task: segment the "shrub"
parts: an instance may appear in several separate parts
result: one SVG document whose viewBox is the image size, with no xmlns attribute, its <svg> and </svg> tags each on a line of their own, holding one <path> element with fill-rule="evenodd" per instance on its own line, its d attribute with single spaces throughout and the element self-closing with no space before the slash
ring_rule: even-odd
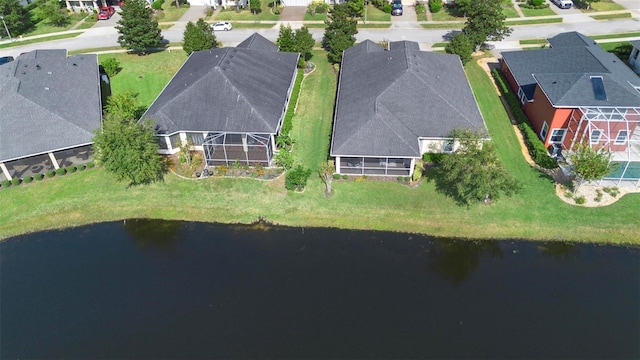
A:
<svg viewBox="0 0 640 360">
<path fill-rule="evenodd" d="M 397 179 L 398 182 L 402 182 L 403 181 L 403 177 L 402 176 L 398 176 Z"/>
<path fill-rule="evenodd" d="M 55 176 L 55 171 L 53 170 L 48 170 L 45 175 L 46 175 L 46 177 L 50 178 Z"/>
<path fill-rule="evenodd" d="M 415 9 L 417 14 L 422 14 L 426 12 L 426 8 L 424 4 L 423 4 L 420 3 L 415 5 Z"/>
<path fill-rule="evenodd" d="M 12 184 L 13 183 L 9 180 L 6 180 L 2 181 L 2 187 L 5 188 L 10 187 Z"/>
<path fill-rule="evenodd" d="M 206 11 L 205 13 L 206 17 L 211 17 L 213 15 L 214 11 L 215 10 L 211 7 L 207 7 Z"/>
<path fill-rule="evenodd" d="M 337 180 L 341 178 L 341 175 L 336 173 L 332 175 L 333 179 Z"/>
<path fill-rule="evenodd" d="M 424 153 L 422 157 L 422 160 L 427 163 L 435 163 L 437 164 L 442 163 L 447 154 L 441 153 Z"/>
<path fill-rule="evenodd" d="M 65 175 L 67 171 L 66 168 L 60 168 L 56 170 L 56 175 Z"/>
<path fill-rule="evenodd" d="M 282 127 L 281 131 L 280 136 L 289 136 L 292 126 L 292 121 L 294 114 L 295 110 L 295 106 L 299 95 L 301 83 L 303 78 L 303 70 L 299 70 L 294 85 L 285 116 Z"/>
<path fill-rule="evenodd" d="M 442 7 L 442 1 L 440 0 L 429 0 L 429 7 L 432 13 L 436 13 L 440 11 Z"/>
<path fill-rule="evenodd" d="M 14 178 L 11 180 L 11 184 L 13 185 L 17 185 L 16 186 L 21 184 L 22 180 L 19 178 Z"/>
<path fill-rule="evenodd" d="M 112 77 L 116 75 L 120 69 L 120 63 L 114 58 L 107 58 L 100 64 L 103 68 L 106 74 L 110 77 Z"/>
<path fill-rule="evenodd" d="M 67 167 L 68 174 L 69 173 L 75 173 L 77 169 L 77 167 L 75 166 L 69 166 L 71 167 Z"/>
<path fill-rule="evenodd" d="M 92 168 L 96 165 L 92 162 L 89 162 L 86 164 L 87 168 Z"/>
<path fill-rule="evenodd" d="M 84 164 L 82 164 L 78 166 L 78 170 L 81 171 L 85 170 L 86 169 L 86 165 Z"/>
<path fill-rule="evenodd" d="M 345 174 L 343 174 L 342 177 L 342 179 L 347 180 L 349 179 L 349 175 Z"/>
<path fill-rule="evenodd" d="M 152 9 L 156 10 L 160 10 L 162 9 L 163 1 L 159 0 L 157 0 L 152 3 Z"/>
<path fill-rule="evenodd" d="M 322 1 L 313 1 L 307 8 L 307 13 L 308 13 L 312 15 L 319 14 L 323 14 L 327 13 L 330 5 Z"/>
<path fill-rule="evenodd" d="M 311 170 L 305 168 L 299 165 L 287 172 L 285 180 L 285 188 L 288 190 L 301 190 L 305 188 L 308 179 L 311 173 Z"/>
<path fill-rule="evenodd" d="M 29 176 L 25 177 L 22 179 L 24 183 L 28 183 L 27 184 L 32 182 L 33 181 L 33 177 L 32 176 Z"/>
<path fill-rule="evenodd" d="M 550 169 L 558 168 L 557 162 L 551 157 L 549 155 L 546 148 L 533 129 L 530 124 L 520 105 L 519 100 L 511 90 L 502 76 L 497 69 L 493 69 L 492 74 L 497 84 L 505 98 L 517 124 L 522 134 L 529 153 L 536 164 L 543 168 Z"/>
<path fill-rule="evenodd" d="M 386 13 L 390 14 L 392 10 L 392 5 L 387 3 L 388 4 L 384 4 L 382 8 L 382 11 Z"/>
<path fill-rule="evenodd" d="M 581 205 L 585 203 L 586 201 L 585 197 L 583 196 L 578 197 L 574 198 L 576 204 Z"/>
<path fill-rule="evenodd" d="M 409 182 L 411 181 L 411 177 L 407 176 L 405 176 L 404 179 L 405 182 Z"/>
<path fill-rule="evenodd" d="M 595 196 L 594 201 L 599 202 L 602 200 L 603 195 L 602 191 L 598 190 L 596 190 L 596 198 Z"/>
<path fill-rule="evenodd" d="M 276 164 L 286 170 L 290 169 L 293 165 L 294 159 L 292 153 L 288 151 L 279 151 L 277 155 L 275 157 Z"/>
<path fill-rule="evenodd" d="M 416 163 L 412 178 L 413 181 L 419 181 L 423 174 L 423 164 L 420 162 L 416 162 Z"/>
<path fill-rule="evenodd" d="M 44 175 L 40 173 L 39 173 L 34 176 L 35 180 L 40 181 L 44 178 Z"/>
</svg>

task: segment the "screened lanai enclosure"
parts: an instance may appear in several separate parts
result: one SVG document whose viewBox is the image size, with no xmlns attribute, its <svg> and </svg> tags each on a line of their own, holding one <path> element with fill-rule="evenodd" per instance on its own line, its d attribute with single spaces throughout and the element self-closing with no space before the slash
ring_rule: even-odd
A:
<svg viewBox="0 0 640 360">
<path fill-rule="evenodd" d="M 13 160 L 0 163 L 4 169 L 0 169 L 0 181 L 15 178 L 23 178 L 29 176 L 33 176 L 39 173 L 44 174 L 48 171 L 63 167 L 76 166 L 87 163 L 93 160 L 93 152 L 92 145 L 85 145 L 83 146 L 36 155 Z"/>
<path fill-rule="evenodd" d="M 574 111 L 569 121 L 567 133 L 563 146 L 567 149 L 574 149 L 576 145 L 588 141 L 592 148 L 597 149 L 603 148 L 610 152 L 613 168 L 611 172 L 598 182 L 599 185 L 608 186 L 640 186 L 640 125 L 640 108 L 582 108 Z"/>
<path fill-rule="evenodd" d="M 413 168 L 414 159 L 410 158 L 371 157 L 336 157 L 336 162 L 337 172 L 341 174 L 358 175 L 398 176 L 410 176 Z"/>
<path fill-rule="evenodd" d="M 270 166 L 273 155 L 274 147 L 271 134 L 241 133 L 211 132 L 204 138 L 203 148 L 207 167 L 208 166 L 228 165 L 237 162 L 243 164 L 254 165 L 260 165 L 266 167 Z"/>
</svg>

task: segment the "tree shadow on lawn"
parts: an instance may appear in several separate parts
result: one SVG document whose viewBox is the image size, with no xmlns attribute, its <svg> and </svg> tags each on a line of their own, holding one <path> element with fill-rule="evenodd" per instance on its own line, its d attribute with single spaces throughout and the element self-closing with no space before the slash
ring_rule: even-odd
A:
<svg viewBox="0 0 640 360">
<path fill-rule="evenodd" d="M 444 180 L 444 171 L 441 166 L 437 165 L 431 165 L 425 169 L 424 174 L 425 179 L 429 182 L 433 182 L 435 184 L 435 188 L 437 192 L 441 193 L 450 198 L 456 203 L 456 205 L 469 207 L 470 204 L 461 196 L 455 184 Z"/>
</svg>

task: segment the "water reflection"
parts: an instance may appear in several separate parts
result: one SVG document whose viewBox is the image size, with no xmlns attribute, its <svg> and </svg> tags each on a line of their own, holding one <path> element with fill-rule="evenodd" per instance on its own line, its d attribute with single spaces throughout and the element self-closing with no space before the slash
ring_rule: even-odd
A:
<svg viewBox="0 0 640 360">
<path fill-rule="evenodd" d="M 169 252 L 173 251 L 181 240 L 181 222 L 175 221 L 166 221 L 150 219 L 130 219 L 123 222 L 123 227 L 130 237 L 133 242 L 138 248 L 145 249 L 152 249 L 164 252 Z"/>
<path fill-rule="evenodd" d="M 564 261 L 566 261 L 572 258 L 579 258 L 579 250 L 578 245 L 574 243 L 554 241 L 549 242 L 544 242 L 537 246 L 538 250 L 544 255 L 553 258 Z"/>
<path fill-rule="evenodd" d="M 502 258 L 503 254 L 497 242 L 488 240 L 482 241 L 469 241 L 453 240 L 451 241 L 439 241 L 433 244 L 433 246 L 425 250 L 428 258 L 428 263 L 425 269 L 436 274 L 455 285 L 461 284 L 473 271 L 477 269 L 480 261 L 480 255 L 487 254 L 494 258 Z"/>
</svg>

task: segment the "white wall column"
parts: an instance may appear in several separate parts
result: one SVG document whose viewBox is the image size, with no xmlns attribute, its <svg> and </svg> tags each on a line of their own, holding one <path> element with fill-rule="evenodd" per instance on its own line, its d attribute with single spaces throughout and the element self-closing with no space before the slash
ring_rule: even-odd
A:
<svg viewBox="0 0 640 360">
<path fill-rule="evenodd" d="M 12 180 L 12 177 L 9 172 L 4 163 L 0 163 L 0 168 L 5 176 L 8 180 Z"/>
<path fill-rule="evenodd" d="M 51 160 L 53 165 L 56 170 L 59 169 L 59 166 L 55 157 L 53 153 L 51 152 L 49 152 L 48 155 L 50 159 Z"/>
</svg>

